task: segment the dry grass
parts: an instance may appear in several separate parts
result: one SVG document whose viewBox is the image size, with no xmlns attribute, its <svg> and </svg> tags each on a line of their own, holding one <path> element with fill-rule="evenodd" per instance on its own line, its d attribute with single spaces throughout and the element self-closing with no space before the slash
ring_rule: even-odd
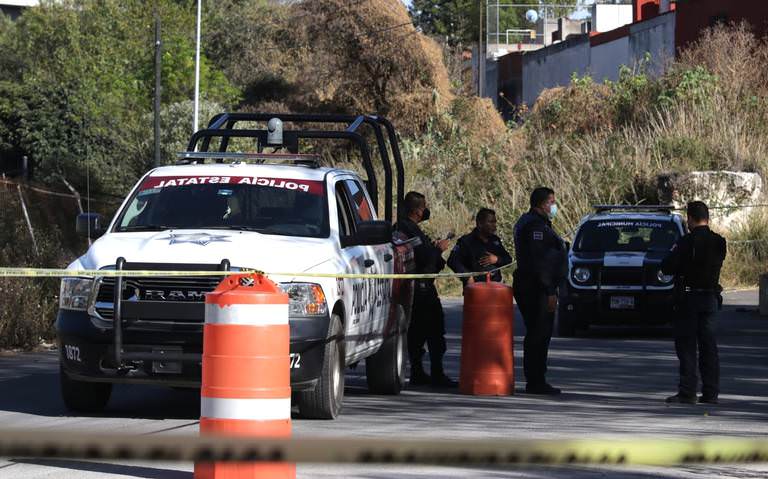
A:
<svg viewBox="0 0 768 479">
<path fill-rule="evenodd" d="M 58 293 L 59 281 L 55 279 L 44 279 L 0 278 L 0 349 L 11 348 L 35 348 L 43 340 L 54 338 L 53 324 L 58 306 Z M 20 218 L 20 205 L 17 197 L 7 190 L 3 188 L 0 192 L 0 202 L 3 206 L 0 210 L 0 266 L 58 267 L 62 266 L 62 244 L 55 226 L 36 224 L 35 233 L 40 255 L 34 251 L 26 226 Z"/>
</svg>

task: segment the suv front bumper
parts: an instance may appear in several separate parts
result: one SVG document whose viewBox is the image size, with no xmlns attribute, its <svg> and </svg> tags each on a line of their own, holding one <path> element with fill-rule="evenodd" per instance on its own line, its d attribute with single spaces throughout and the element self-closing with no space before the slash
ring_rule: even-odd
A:
<svg viewBox="0 0 768 479">
<path fill-rule="evenodd" d="M 583 322 L 591 324 L 662 325 L 671 322 L 675 311 L 675 298 L 673 290 L 615 290 L 577 289 L 567 286 L 565 294 L 560 297 L 561 308 L 577 317 Z M 632 307 L 627 306 L 631 302 Z"/>
</svg>

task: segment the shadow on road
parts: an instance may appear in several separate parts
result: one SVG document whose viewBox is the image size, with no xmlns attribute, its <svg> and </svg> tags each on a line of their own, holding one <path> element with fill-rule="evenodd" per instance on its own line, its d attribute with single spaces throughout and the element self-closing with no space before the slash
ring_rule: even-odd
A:
<svg viewBox="0 0 768 479">
<path fill-rule="evenodd" d="M 107 464 L 96 462 L 71 460 L 41 459 L 31 459 L 27 460 L 17 459 L 10 462 L 14 464 L 20 464 L 49 467 L 68 470 L 70 474 L 75 472 L 92 472 L 102 474 L 109 474 L 120 475 L 137 478 L 152 479 L 190 479 L 194 475 L 190 472 L 131 465 L 111 464 Z M 74 477 L 69 474 L 61 477 Z"/>
</svg>

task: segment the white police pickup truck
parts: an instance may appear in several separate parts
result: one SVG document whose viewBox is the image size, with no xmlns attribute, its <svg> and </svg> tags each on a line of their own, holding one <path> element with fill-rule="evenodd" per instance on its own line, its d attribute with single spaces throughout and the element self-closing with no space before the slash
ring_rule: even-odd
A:
<svg viewBox="0 0 768 479">
<path fill-rule="evenodd" d="M 71 277 L 62 279 L 59 311 L 56 323 L 60 345 L 61 390 L 66 405 L 75 411 L 98 411 L 106 406 L 114 383 L 150 383 L 194 388 L 200 384 L 204 295 L 215 288 L 224 276 L 130 276 L 130 270 L 255 270 L 293 274 L 270 276 L 290 296 L 291 378 L 294 400 L 302 417 L 335 419 L 342 406 L 345 367 L 365 359 L 369 388 L 377 393 L 398 394 L 404 384 L 405 336 L 411 311 L 412 287 L 409 281 L 377 279 L 306 278 L 300 273 L 408 273 L 414 260 L 411 243 L 393 236 L 391 221 L 378 221 L 375 203 L 362 178 L 351 171 L 320 166 L 318 159 L 304 155 L 194 151 L 196 142 L 178 165 L 155 168 L 138 181 L 106 229 L 96 214 L 78 217 L 78 230 L 98 238 L 84 255 L 68 266 L 74 270 L 127 270 L 123 277 Z M 253 131 L 264 131 L 270 138 L 281 123 L 272 121 L 268 130 L 209 129 L 210 133 L 193 140 L 221 135 L 225 138 L 253 135 Z M 378 119 L 367 123 L 382 126 Z M 377 184 L 370 174 L 367 183 Z"/>
</svg>

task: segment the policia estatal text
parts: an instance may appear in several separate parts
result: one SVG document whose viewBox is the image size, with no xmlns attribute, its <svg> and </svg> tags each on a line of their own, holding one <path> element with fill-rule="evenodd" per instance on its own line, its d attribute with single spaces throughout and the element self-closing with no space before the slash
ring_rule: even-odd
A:
<svg viewBox="0 0 768 479">
<path fill-rule="evenodd" d="M 697 390 L 697 366 L 701 373 L 702 394 L 697 401 L 705 403 L 717 403 L 719 392 L 719 357 L 714 331 L 714 317 L 722 302 L 719 280 L 721 267 L 726 256 L 726 240 L 709 229 L 709 209 L 703 202 L 695 201 L 687 204 L 687 219 L 690 233 L 679 239 L 662 263 L 662 272 L 674 276 L 678 295 L 676 314 L 674 319 L 675 347 L 679 362 L 679 377 L 678 393 L 668 398 L 667 403 L 695 403 Z"/>
<path fill-rule="evenodd" d="M 411 323 L 408 332 L 408 350 L 411 367 L 410 385 L 430 384 L 438 387 L 455 387 L 457 383 L 445 375 L 443 368 L 443 357 L 446 351 L 444 313 L 433 279 L 419 279 L 414 282 L 414 298 Z M 433 241 L 422 231 L 418 224 L 429 219 L 430 213 L 424 195 L 416 192 L 409 192 L 404 199 L 404 216 L 400 217 L 395 228 L 411 238 L 419 238 L 420 243 L 414 247 L 414 257 L 416 265 L 416 273 L 423 274 L 439 273 L 446 266 L 442 254 L 448 247 L 449 243 L 446 239 Z M 425 341 L 429 351 L 431 371 L 431 376 L 425 373 L 422 363 Z"/>
<path fill-rule="evenodd" d="M 560 390 L 546 383 L 546 376 L 548 351 L 552 335 L 557 301 L 557 288 L 567 275 L 567 249 L 564 242 L 553 229 L 551 221 L 555 216 L 557 209 L 554 191 L 548 188 L 542 187 L 536 189 L 531 193 L 530 202 L 531 209 L 520 217 L 514 228 L 514 238 L 517 267 L 513 276 L 513 285 L 514 295 L 525 324 L 526 330 L 524 341 L 524 372 L 526 379 L 526 392 L 532 394 L 559 394 Z"/>
</svg>

